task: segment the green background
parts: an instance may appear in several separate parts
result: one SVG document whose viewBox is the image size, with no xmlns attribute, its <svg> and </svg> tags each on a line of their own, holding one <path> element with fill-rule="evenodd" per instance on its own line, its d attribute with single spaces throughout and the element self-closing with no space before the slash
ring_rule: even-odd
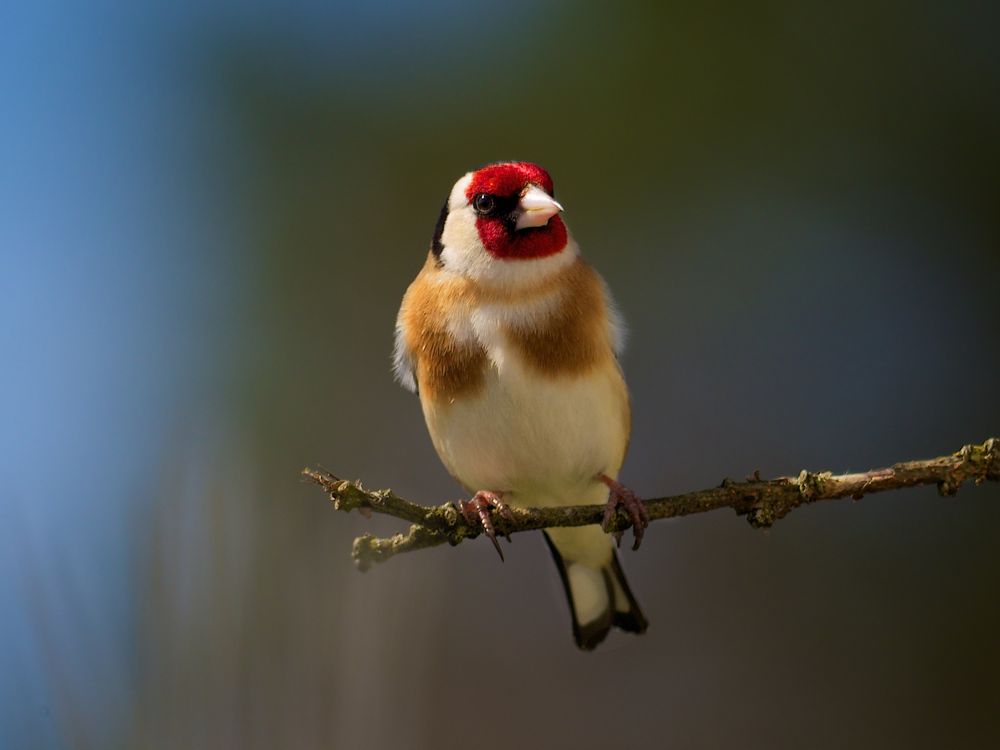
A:
<svg viewBox="0 0 1000 750">
<path fill-rule="evenodd" d="M 404 289 L 422 264 L 442 199 L 464 171 L 497 158 L 537 161 L 552 173 L 570 230 L 609 284 L 631 328 L 623 364 L 632 393 L 635 425 L 622 480 L 647 497 L 713 486 L 727 476 L 795 474 L 803 467 L 844 471 L 947 453 L 1000 432 L 996 387 L 1000 366 L 1000 78 L 994 13 L 984 4 L 889 3 L 641 4 L 516 3 L 312 8 L 305 5 L 9 10 L 6 74 L 10 79 L 4 265 L 5 419 L 0 582 L 1 730 L 16 747 L 789 747 L 988 747 L 1000 742 L 998 488 L 989 485 L 943 500 L 930 488 L 801 509 L 765 534 L 726 511 L 652 525 L 640 553 L 622 552 L 623 565 L 652 625 L 641 639 L 614 634 L 595 654 L 575 650 L 556 572 L 540 535 L 517 536 L 502 566 L 485 540 L 401 557 L 362 576 L 349 563 L 353 536 L 402 528 L 389 519 L 339 515 L 297 472 L 312 464 L 428 504 L 461 496 L 432 451 L 416 399 L 391 381 L 392 324 Z"/>
</svg>

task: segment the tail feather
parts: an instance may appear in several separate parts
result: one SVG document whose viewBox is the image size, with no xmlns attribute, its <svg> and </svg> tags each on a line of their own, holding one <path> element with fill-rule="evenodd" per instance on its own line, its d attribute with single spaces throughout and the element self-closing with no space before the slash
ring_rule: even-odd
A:
<svg viewBox="0 0 1000 750">
<path fill-rule="evenodd" d="M 601 568 L 592 567 L 583 563 L 565 559 L 553 542 L 547 532 L 544 536 L 555 561 L 567 596 L 572 621 L 574 638 L 578 647 L 584 650 L 592 650 L 604 640 L 612 627 L 617 627 L 627 632 L 644 633 L 648 624 L 632 593 L 613 549 L 609 563 Z"/>
<path fill-rule="evenodd" d="M 605 574 L 614 591 L 613 625 L 625 631 L 640 634 L 645 632 L 648 627 L 648 623 L 631 591 L 619 562 L 616 552 L 612 549 L 611 565 L 605 569 Z"/>
</svg>

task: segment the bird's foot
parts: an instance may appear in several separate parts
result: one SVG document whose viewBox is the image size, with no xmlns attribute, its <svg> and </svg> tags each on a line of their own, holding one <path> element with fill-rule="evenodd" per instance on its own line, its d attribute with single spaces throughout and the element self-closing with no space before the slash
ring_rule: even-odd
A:
<svg viewBox="0 0 1000 750">
<path fill-rule="evenodd" d="M 478 491 L 471 500 L 459 500 L 455 504 L 468 524 L 474 526 L 480 523 L 484 532 L 491 540 L 502 561 L 504 557 L 501 547 L 497 539 L 491 516 L 491 510 L 494 509 L 505 519 L 512 522 L 516 520 L 509 506 L 502 499 L 503 492 L 487 491 Z M 506 535 L 508 542 L 510 542 L 510 536 Z"/>
<path fill-rule="evenodd" d="M 606 531 L 618 507 L 623 506 L 632 523 L 634 538 L 633 550 L 637 550 L 641 543 L 645 530 L 649 523 L 649 517 L 643 502 L 633 491 L 603 473 L 597 476 L 598 480 L 605 484 L 610 490 L 602 522 L 602 528 Z M 620 546 L 623 531 L 614 533 L 618 546 Z"/>
</svg>

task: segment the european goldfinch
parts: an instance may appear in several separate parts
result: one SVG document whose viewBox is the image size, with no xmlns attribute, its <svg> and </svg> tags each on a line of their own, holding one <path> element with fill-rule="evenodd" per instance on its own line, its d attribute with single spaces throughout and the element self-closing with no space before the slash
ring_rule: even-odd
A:
<svg viewBox="0 0 1000 750">
<path fill-rule="evenodd" d="M 531 162 L 495 163 L 462 176 L 455 184 L 439 216 L 426 263 L 405 294 L 396 323 L 394 363 L 396 378 L 418 394 L 431 439 L 445 467 L 473 497 L 457 504 L 468 521 L 481 523 L 502 557 L 490 513 L 510 514 L 509 505 L 528 507 L 607 503 L 606 521 L 621 504 L 633 519 L 636 549 L 648 520 L 640 499 L 616 481 L 627 448 L 631 419 L 629 396 L 617 358 L 623 346 L 623 326 L 603 279 L 583 260 L 561 217 L 549 173 Z M 590 650 L 603 640 L 612 626 L 640 634 L 648 625 L 625 580 L 609 536 L 599 525 L 551 529 L 544 532 L 568 596 L 577 646 Z"/>
</svg>

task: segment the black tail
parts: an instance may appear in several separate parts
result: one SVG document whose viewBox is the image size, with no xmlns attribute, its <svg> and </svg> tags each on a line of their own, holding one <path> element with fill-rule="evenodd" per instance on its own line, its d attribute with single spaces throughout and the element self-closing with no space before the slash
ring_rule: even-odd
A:
<svg viewBox="0 0 1000 750">
<path fill-rule="evenodd" d="M 628 585 L 614 549 L 609 564 L 599 569 L 591 568 L 580 563 L 565 560 L 546 532 L 545 538 L 559 571 L 569 604 L 575 641 L 578 647 L 584 650 L 592 650 L 603 641 L 613 626 L 628 632 L 644 633 L 648 624 Z"/>
</svg>

